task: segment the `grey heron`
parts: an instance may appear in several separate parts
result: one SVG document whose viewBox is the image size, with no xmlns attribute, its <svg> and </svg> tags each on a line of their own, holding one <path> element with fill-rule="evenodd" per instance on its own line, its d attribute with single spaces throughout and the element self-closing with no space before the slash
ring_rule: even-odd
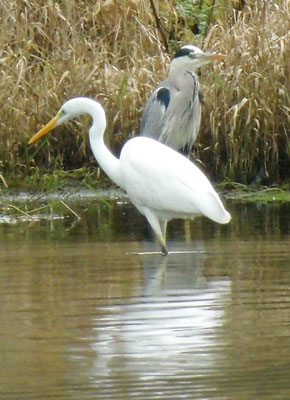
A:
<svg viewBox="0 0 290 400">
<path fill-rule="evenodd" d="M 221 224 L 227 224 L 231 218 L 230 214 L 226 211 L 218 195 L 207 178 L 198 167 L 177 152 L 151 138 L 136 137 L 127 141 L 123 147 L 119 159 L 114 156 L 105 145 L 103 138 L 106 127 L 106 119 L 104 110 L 98 102 L 87 98 L 75 98 L 66 102 L 51 121 L 30 139 L 29 144 L 33 143 L 52 129 L 57 126 L 83 114 L 89 114 L 92 118 L 93 123 L 89 131 L 89 138 L 92 151 L 100 166 L 114 182 L 127 192 L 128 196 L 141 214 L 145 216 L 160 242 L 163 254 L 168 254 L 166 243 L 166 230 L 167 222 L 174 218 L 193 218 L 198 215 L 204 215 Z"/>
<path fill-rule="evenodd" d="M 216 60 L 222 60 L 226 58 L 224 55 L 205 52 L 192 45 L 184 45 L 176 53 L 170 64 L 168 77 L 158 85 L 149 98 L 146 104 L 141 118 L 140 135 L 153 138 L 176 150 L 188 155 L 197 137 L 201 120 L 201 105 L 199 95 L 199 84 L 197 76 L 195 72 L 197 68 L 210 63 Z"/>
</svg>

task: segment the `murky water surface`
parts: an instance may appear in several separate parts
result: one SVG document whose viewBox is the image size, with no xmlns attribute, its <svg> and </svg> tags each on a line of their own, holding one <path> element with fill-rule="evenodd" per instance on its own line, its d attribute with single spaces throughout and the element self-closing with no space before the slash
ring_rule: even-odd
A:
<svg viewBox="0 0 290 400">
<path fill-rule="evenodd" d="M 163 257 L 156 252 L 158 248 L 144 219 L 130 204 L 120 200 L 102 200 L 88 199 L 61 203 L 56 200 L 33 205 L 29 204 L 30 209 L 45 206 L 31 217 L 4 206 L 0 221 L 0 399 L 38 399 L 104 399 L 121 400 L 155 399 L 290 400 L 290 286 L 289 205 L 241 204 L 228 203 L 233 219 L 228 226 L 220 226 L 204 218 L 188 223 L 177 221 L 170 223 L 168 233 L 169 257 Z M 25 204 L 16 204 L 17 208 L 25 209 Z M 71 212 L 69 206 L 81 219 Z"/>
</svg>

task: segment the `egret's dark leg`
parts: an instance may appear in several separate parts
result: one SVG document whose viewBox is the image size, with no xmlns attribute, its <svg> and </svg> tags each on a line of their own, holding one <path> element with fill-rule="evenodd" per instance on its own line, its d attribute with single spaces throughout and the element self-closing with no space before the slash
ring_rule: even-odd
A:
<svg viewBox="0 0 290 400">
<path fill-rule="evenodd" d="M 163 255 L 167 255 L 169 254 L 168 251 L 166 244 L 166 235 L 167 221 L 162 221 L 164 220 L 160 221 L 159 222 L 160 226 L 162 235 L 162 242 L 159 237 L 160 244 L 161 242 L 162 253 Z"/>
<path fill-rule="evenodd" d="M 168 250 L 166 246 L 167 245 L 165 245 L 161 243 L 162 253 L 163 256 L 165 256 L 169 254 Z"/>
<path fill-rule="evenodd" d="M 162 251 L 162 253 L 164 256 L 169 254 L 168 251 L 165 240 L 164 239 L 163 235 L 158 235 L 156 234 L 157 237 L 160 243 Z"/>
<path fill-rule="evenodd" d="M 167 221 L 159 221 L 157 217 L 151 210 L 147 209 L 143 211 L 150 225 L 159 241 L 161 245 L 163 255 L 168 255 L 168 251 L 167 249 L 164 235 L 166 234 L 166 229 Z"/>
<path fill-rule="evenodd" d="M 159 222 L 161 230 L 162 235 L 165 242 L 166 242 L 166 233 L 167 225 L 167 221 L 164 220 L 160 220 Z"/>
</svg>

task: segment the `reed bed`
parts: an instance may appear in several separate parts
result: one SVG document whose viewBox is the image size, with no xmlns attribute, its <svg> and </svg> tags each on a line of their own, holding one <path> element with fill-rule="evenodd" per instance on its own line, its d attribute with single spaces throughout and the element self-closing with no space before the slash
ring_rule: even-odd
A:
<svg viewBox="0 0 290 400">
<path fill-rule="evenodd" d="M 248 184 L 260 176 L 267 184 L 287 179 L 289 156 L 289 1 L 219 1 L 207 27 L 205 36 L 193 34 L 186 19 L 178 15 L 178 8 L 168 0 L 152 13 L 152 3 L 146 0 L 64 1 L 3 0 L 0 5 L 1 17 L 0 47 L 1 79 L 0 103 L 1 107 L 0 154 L 1 176 L 8 185 L 15 179 L 58 169 L 95 168 L 96 163 L 89 149 L 87 135 L 89 121 L 85 119 L 59 128 L 50 138 L 30 147 L 26 144 L 30 136 L 53 116 L 67 98 L 83 95 L 98 99 L 106 109 L 108 124 L 106 140 L 117 155 L 125 139 L 138 134 L 139 121 L 143 106 L 152 89 L 166 75 L 170 58 L 179 45 L 188 42 L 229 55 L 226 63 L 203 68 L 200 79 L 205 97 L 201 130 L 194 154 L 215 181 L 231 180 Z"/>
<path fill-rule="evenodd" d="M 207 105 L 204 112 L 202 131 L 208 135 L 200 141 L 201 152 L 200 156 L 211 171 L 224 178 L 245 183 L 254 182 L 278 182 L 289 178 L 289 151 L 290 117 L 289 86 L 290 24 L 289 16 L 290 8 L 290 1 L 248 1 L 242 9 L 233 13 L 229 19 L 212 27 L 205 38 L 205 47 L 214 47 L 218 42 L 218 50 L 228 55 L 226 63 L 222 68 L 218 67 L 204 76 Z"/>
</svg>

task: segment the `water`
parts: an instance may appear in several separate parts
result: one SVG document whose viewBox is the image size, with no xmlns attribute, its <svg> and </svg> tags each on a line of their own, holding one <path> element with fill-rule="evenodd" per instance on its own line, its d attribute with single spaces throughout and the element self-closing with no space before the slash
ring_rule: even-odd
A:
<svg viewBox="0 0 290 400">
<path fill-rule="evenodd" d="M 0 230 L 0 399 L 42 399 L 108 399 L 112 400 L 139 399 L 259 400 L 290 399 L 290 288 L 289 205 L 242 204 L 228 203 L 233 219 L 229 225 L 221 226 L 203 218 L 187 223 L 180 220 L 169 224 L 168 237 L 169 257 L 164 257 L 157 253 L 158 247 L 152 238 L 151 232 L 144 220 L 131 205 L 122 200 L 104 200 L 86 199 L 64 203 L 82 218 L 77 218 L 65 205 L 56 200 L 40 203 L 44 208 L 36 213 L 33 219 L 10 208 L 7 203 L 2 208 Z M 36 202 L 27 208 L 36 208 L 41 205 Z M 20 208 L 25 209 L 24 204 L 16 204 Z"/>
</svg>

